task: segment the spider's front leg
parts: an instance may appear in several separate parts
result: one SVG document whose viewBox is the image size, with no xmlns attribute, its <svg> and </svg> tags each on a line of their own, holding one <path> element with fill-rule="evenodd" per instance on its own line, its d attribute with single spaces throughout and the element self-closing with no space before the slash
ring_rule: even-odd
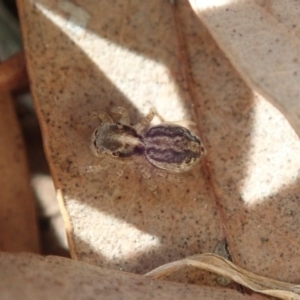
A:
<svg viewBox="0 0 300 300">
<path fill-rule="evenodd" d="M 100 124 L 107 123 L 111 124 L 114 123 L 113 119 L 107 114 L 104 112 L 94 112 L 90 113 L 90 115 L 91 118 L 96 118 L 100 119 Z"/>
<path fill-rule="evenodd" d="M 118 123 L 122 124 L 123 125 L 130 125 L 130 119 L 128 111 L 125 108 L 121 107 L 114 107 L 116 108 L 112 108 L 111 111 L 112 113 L 117 114 L 121 116 L 119 120 L 118 119 Z"/>
<path fill-rule="evenodd" d="M 98 114 L 98 118 L 100 119 L 101 124 L 105 123 L 109 123 L 110 124 L 114 123 L 113 119 L 107 114 L 103 112 L 102 112 Z"/>
</svg>

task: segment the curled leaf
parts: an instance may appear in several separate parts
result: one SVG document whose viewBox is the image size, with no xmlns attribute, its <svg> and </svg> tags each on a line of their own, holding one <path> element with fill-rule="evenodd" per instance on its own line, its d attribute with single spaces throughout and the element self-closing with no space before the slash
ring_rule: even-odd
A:
<svg viewBox="0 0 300 300">
<path fill-rule="evenodd" d="M 161 266 L 144 275 L 153 278 L 159 278 L 161 279 L 165 276 L 187 265 L 206 270 L 227 277 L 240 284 L 254 291 L 258 292 L 281 299 L 300 299 L 300 285 L 296 285 L 271 279 L 257 275 L 237 266 L 231 262 L 217 255 L 210 253 L 207 253 L 193 256 Z"/>
</svg>

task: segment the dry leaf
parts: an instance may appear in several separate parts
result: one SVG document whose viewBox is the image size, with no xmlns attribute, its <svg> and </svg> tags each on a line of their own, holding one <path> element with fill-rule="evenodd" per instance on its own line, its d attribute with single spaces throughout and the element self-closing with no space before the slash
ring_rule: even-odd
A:
<svg viewBox="0 0 300 300">
<path fill-rule="evenodd" d="M 0 202 L 0 226 L 1 230 L 0 239 L 0 251 L 26 251 L 39 253 L 39 243 L 36 214 L 35 209 L 35 200 L 29 184 L 30 179 L 29 174 L 26 155 L 21 132 L 13 106 L 13 99 L 8 91 L 2 89 L 0 92 L 0 166 L 1 173 L 0 180 L 1 191 Z"/>
<path fill-rule="evenodd" d="M 257 292 L 258 292 L 281 299 L 300 299 L 300 285 L 295 285 L 270 279 L 256 275 L 241 268 L 240 268 L 229 261 L 219 256 L 209 253 L 206 254 L 198 255 L 164 265 L 144 275 L 153 278 L 162 278 L 186 265 L 193 266 L 197 268 L 204 269 L 227 277 Z"/>
<path fill-rule="evenodd" d="M 28 299 L 32 300 L 43 299 L 139 299 L 207 299 L 212 300 L 216 299 L 235 300 L 249 300 L 255 298 L 248 295 L 241 295 L 239 292 L 222 288 L 212 289 L 208 287 L 201 287 L 193 285 L 186 285 L 155 280 L 132 274 L 104 269 L 68 259 L 57 257 L 43 257 L 31 254 L 20 254 L 16 255 L 5 253 L 0 253 L 0 299 Z"/>
<path fill-rule="evenodd" d="M 0 89 L 3 90 L 3 89 L 8 90 L 19 90 L 24 88 L 28 86 L 28 81 L 25 64 L 25 59 L 24 54 L 23 52 L 19 52 L 14 55 L 13 55 L 8 59 L 0 64 Z"/>
<path fill-rule="evenodd" d="M 299 282 L 299 234 L 300 218 L 298 173 L 300 168 L 300 146 L 298 138 L 284 117 L 271 105 L 247 87 L 185 0 L 177 1 L 174 6 L 168 1 L 118 1 L 113 4 L 107 0 L 93 2 L 79 1 L 75 3 L 68 1 L 25 0 L 19 2 L 28 65 L 36 107 L 43 129 L 46 150 L 57 190 L 62 191 L 59 197 L 67 226 L 72 256 L 82 261 L 101 266 L 139 273 L 143 273 L 168 262 L 199 253 L 212 252 L 219 240 L 226 240 L 230 254 L 235 264 L 260 275 L 290 282 Z M 99 122 L 90 116 L 93 112 L 109 110 L 117 105 L 128 109 L 134 123 L 154 105 L 167 121 L 192 120 L 196 125 L 195 131 L 202 137 L 208 153 L 202 164 L 176 181 L 156 176 L 155 169 L 145 163 L 149 171 L 148 178 L 139 173 L 136 165 L 124 165 L 116 161 L 103 161 L 95 159 L 89 151 L 90 135 Z M 188 274 L 172 278 L 179 281 L 216 283 L 209 273 Z M 82 173 L 79 168 L 99 164 L 102 169 L 96 173 Z"/>
<path fill-rule="evenodd" d="M 300 13 L 299 3 L 297 1 L 265 0 L 216 0 L 210 1 L 190 0 L 194 9 L 234 65 L 239 71 L 248 84 L 265 96 L 269 101 L 281 110 L 299 135 L 300 131 L 300 107 L 299 100 L 300 90 L 299 86 L 300 54 L 300 30 L 298 24 Z"/>
</svg>

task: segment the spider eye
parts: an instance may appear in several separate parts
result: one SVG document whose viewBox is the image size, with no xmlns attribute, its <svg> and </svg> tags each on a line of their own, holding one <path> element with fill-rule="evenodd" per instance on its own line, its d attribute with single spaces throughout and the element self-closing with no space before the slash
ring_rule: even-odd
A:
<svg viewBox="0 0 300 300">
<path fill-rule="evenodd" d="M 112 155 L 116 157 L 118 157 L 120 153 L 118 152 L 113 152 Z"/>
</svg>

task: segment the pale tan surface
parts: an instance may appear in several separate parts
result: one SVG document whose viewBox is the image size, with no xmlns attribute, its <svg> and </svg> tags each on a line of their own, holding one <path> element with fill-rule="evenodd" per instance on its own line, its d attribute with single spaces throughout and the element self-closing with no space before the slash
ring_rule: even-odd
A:
<svg viewBox="0 0 300 300">
<path fill-rule="evenodd" d="M 13 100 L 9 92 L 2 89 L 0 93 L 0 169 L 1 173 L 0 178 L 0 185 L 1 189 L 0 196 L 0 250 L 13 252 L 18 251 L 25 251 L 39 253 L 39 243 L 36 214 L 35 209 L 35 200 L 30 185 L 30 181 L 26 155 L 25 152 L 22 135 L 14 109 Z"/>
<path fill-rule="evenodd" d="M 155 269 L 144 275 L 148 277 L 158 279 L 165 279 L 170 274 L 177 270 L 180 270 L 182 267 L 187 265 L 213 272 L 218 274 L 227 281 L 222 280 L 223 283 L 228 283 L 229 280 L 232 280 L 251 290 L 270 296 L 281 299 L 300 299 L 300 286 L 298 285 L 280 281 L 257 275 L 241 268 L 220 256 L 210 253 L 206 253 L 197 255 L 173 262 L 166 264 Z"/>
<path fill-rule="evenodd" d="M 217 42 L 246 81 L 263 95 L 274 105 L 284 113 L 298 135 L 300 134 L 300 104 L 299 100 L 300 92 L 299 80 L 300 76 L 300 29 L 299 24 L 300 11 L 298 1 L 266 0 L 214 0 L 210 1 L 190 0 L 191 5 L 214 37 Z"/>
<path fill-rule="evenodd" d="M 267 102 L 249 88 L 239 76 L 186 1 L 178 1 L 175 7 L 167 1 L 116 1 L 113 5 L 107 0 L 94 2 L 84 1 L 60 1 L 26 0 L 19 3 L 32 90 L 43 131 L 45 146 L 57 189 L 61 189 L 61 203 L 73 258 L 96 265 L 138 273 L 144 273 L 164 263 L 198 253 L 212 252 L 218 240 L 227 239 L 229 251 L 235 263 L 255 273 L 285 281 L 298 282 L 300 209 L 297 201 L 300 190 L 297 183 L 300 166 L 300 146 L 298 138 L 283 116 Z M 110 161 L 94 160 L 89 150 L 90 135 L 99 122 L 88 114 L 97 111 L 107 111 L 114 106 L 122 106 L 128 109 L 134 122 L 154 105 L 166 120 L 193 120 L 208 152 L 207 159 L 190 173 L 183 175 L 180 183 L 152 175 L 151 181 L 147 180 L 132 166 Z M 214 282 L 207 273 L 189 271 L 175 275 L 172 279 L 184 282 Z M 83 173 L 77 168 L 102 163 L 103 170 L 97 173 Z M 157 191 L 152 192 L 150 186 L 154 182 Z"/>
<path fill-rule="evenodd" d="M 9 299 L 21 300 L 54 299 L 143 299 L 212 299 L 237 300 L 266 299 L 256 294 L 251 296 L 247 295 L 243 295 L 236 291 L 220 288 L 212 289 L 208 287 L 173 283 L 150 279 L 133 274 L 100 268 L 68 259 L 51 256 L 47 257 L 43 257 L 31 254 L 20 254 L 16 255 L 0 253 L 0 298 L 4 300 Z"/>
<path fill-rule="evenodd" d="M 242 200 L 247 193 L 259 203 L 256 209 L 244 209 L 242 201 L 237 202 L 232 207 L 232 201 L 228 200 L 224 203 L 228 208 L 228 217 L 232 218 L 236 213 L 240 216 L 231 222 L 231 230 L 237 233 L 237 237 L 233 242 L 235 246 L 235 261 L 242 266 L 260 274 L 269 275 L 274 278 L 296 282 L 300 282 L 299 271 L 300 264 L 299 247 L 300 240 L 299 231 L 299 194 L 300 190 L 299 181 L 299 142 L 291 142 L 296 141 L 295 134 L 290 133 L 295 137 L 282 131 L 284 125 L 280 119 L 272 117 L 267 118 L 266 110 L 262 109 L 258 112 L 264 121 L 259 123 L 259 131 L 254 127 L 251 133 L 253 145 L 249 147 L 248 177 L 250 179 L 247 185 L 252 191 L 245 192 L 245 184 L 238 185 Z M 272 104 L 280 109 L 291 124 L 299 137 L 300 134 L 300 108 L 299 103 L 300 87 L 299 83 L 300 67 L 299 19 L 300 13 L 299 3 L 295 1 L 255 1 L 251 0 L 231 1 L 210 1 L 190 0 L 191 4 L 198 16 L 208 29 L 218 44 L 249 85 L 267 98 Z M 255 140 L 255 133 L 259 134 L 264 143 Z M 228 196 L 233 192 L 230 185 L 227 189 Z M 251 170 L 257 170 L 251 176 Z M 235 178 L 231 172 L 230 178 Z M 223 175 L 219 173 L 217 178 Z M 264 107 L 270 106 L 265 103 Z M 249 245 L 244 247 L 240 245 Z M 265 186 L 264 190 L 260 189 Z"/>
</svg>

